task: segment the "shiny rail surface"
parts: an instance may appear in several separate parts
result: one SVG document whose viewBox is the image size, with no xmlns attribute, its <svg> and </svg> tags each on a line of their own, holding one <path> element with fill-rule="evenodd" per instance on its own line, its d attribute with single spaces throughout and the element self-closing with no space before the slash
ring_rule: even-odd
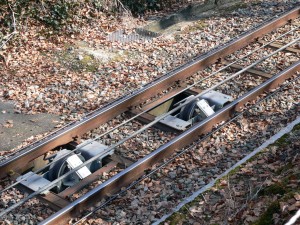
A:
<svg viewBox="0 0 300 225">
<path fill-rule="evenodd" d="M 239 108 L 243 106 L 247 102 L 253 99 L 263 92 L 276 88 L 280 84 L 291 76 L 296 72 L 300 70 L 300 61 L 292 66 L 273 77 L 251 91 L 233 102 L 218 112 L 199 123 L 161 147 L 116 175 L 73 202 L 44 221 L 39 224 L 59 224 L 63 221 L 67 222 L 75 214 L 82 213 L 87 208 L 93 205 L 95 199 L 102 199 L 117 189 L 118 190 L 128 185 L 139 177 L 143 175 L 145 170 L 152 167 L 156 163 L 169 156 L 173 153 L 175 149 L 180 149 L 194 141 L 202 135 L 211 131 L 214 125 L 231 117 L 234 112 L 239 111 Z"/>
<path fill-rule="evenodd" d="M 174 84 L 174 82 L 185 79 L 202 69 L 214 63 L 219 59 L 228 55 L 244 47 L 258 38 L 285 24 L 299 16 L 299 7 L 291 11 L 260 26 L 256 29 L 248 31 L 239 37 L 230 41 L 226 44 L 197 57 L 184 65 L 172 71 L 137 90 L 130 94 L 126 95 L 107 105 L 97 110 L 89 115 L 81 121 L 75 122 L 38 142 L 25 148 L 16 155 L 0 163 L 0 179 L 12 172 L 22 172 L 22 164 L 28 163 L 34 159 L 42 155 L 51 149 L 74 140 L 77 137 L 97 127 L 123 112 L 127 111 L 131 107 L 135 106 L 152 96 L 154 96 L 162 90 L 166 89 Z"/>
<path fill-rule="evenodd" d="M 134 91 L 95 111 L 82 120 L 69 125 L 38 142 L 25 148 L 16 154 L 5 160 L 0 162 L 0 178 L 4 178 L 12 174 L 22 174 L 25 170 L 25 166 L 35 159 L 54 149 L 59 146 L 69 143 L 92 129 L 96 128 L 122 113 L 126 112 L 170 87 L 176 83 L 189 77 L 199 71 L 231 54 L 257 40 L 261 37 L 292 21 L 300 16 L 300 6 L 247 32 L 223 45 L 195 58 L 189 62 L 146 85 L 139 89 Z M 131 186 L 140 178 L 145 176 L 145 171 L 166 159 L 177 150 L 183 149 L 187 147 L 195 141 L 199 141 L 202 136 L 210 133 L 215 125 L 223 121 L 232 120 L 237 113 L 243 113 L 244 105 L 250 101 L 255 99 L 263 93 L 274 89 L 278 87 L 288 79 L 300 71 L 300 60 L 289 67 L 274 75 L 261 84 L 254 88 L 205 119 L 193 125 L 188 129 L 182 132 L 168 142 L 141 159 L 133 163 L 128 167 L 69 204 L 63 205 L 58 211 L 39 224 L 66 224 L 72 218 L 83 213 L 87 209 L 108 196 L 118 193 L 121 188 Z M 299 37 L 279 47 L 271 53 L 261 58 L 250 65 L 242 68 L 237 72 L 209 88 L 196 95 L 186 102 L 159 116 L 149 123 L 106 149 L 104 154 L 117 147 L 138 134 L 151 127 L 167 116 L 179 110 L 193 100 L 242 74 L 244 72 L 248 71 L 258 64 L 278 53 L 287 49 L 292 45 L 299 43 L 300 39 Z M 7 208 L 0 212 L 0 217 L 10 212 L 32 198 L 40 196 L 42 192 L 49 190 L 54 187 L 57 183 L 80 168 L 97 159 L 101 155 L 97 155 L 61 176 L 37 191 L 32 192 L 26 197 L 15 204 Z M 134 116 L 96 138 L 94 140 L 98 139 L 108 133 L 149 111 L 156 107 L 152 107 Z M 168 97 L 164 101 L 170 99 L 186 90 L 191 89 L 196 83 L 182 89 L 172 96 Z M 214 75 L 233 65 L 236 61 L 228 64 L 218 71 L 210 75 L 209 77 Z M 20 183 L 20 180 L 2 190 L 0 194 Z M 258 50 L 269 45 L 270 47 L 274 40 L 263 44 Z M 50 163 L 35 173 L 42 172 L 52 164 Z M 298 27 L 284 34 L 288 34 L 298 30 Z M 71 151 L 73 152 L 77 151 L 77 147 Z M 249 55 L 256 51 L 255 49 Z"/>
</svg>

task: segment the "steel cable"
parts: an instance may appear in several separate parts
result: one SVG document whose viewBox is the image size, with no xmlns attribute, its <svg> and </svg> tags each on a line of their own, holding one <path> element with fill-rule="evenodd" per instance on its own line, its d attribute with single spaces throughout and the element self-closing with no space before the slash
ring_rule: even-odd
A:
<svg viewBox="0 0 300 225">
<path fill-rule="evenodd" d="M 272 97 L 277 94 L 292 83 L 300 79 L 300 75 L 298 77 L 288 82 L 288 84 L 282 86 L 263 99 L 261 99 L 253 105 L 245 110 L 245 111 L 239 113 L 228 121 L 217 128 L 211 132 L 207 134 L 202 138 L 195 142 L 187 148 L 186 148 L 178 153 L 176 155 L 169 159 L 158 167 L 148 173 L 132 183 L 127 187 L 123 190 L 111 197 L 106 201 L 99 206 L 94 208 L 94 209 L 83 217 L 77 221 L 72 225 L 76 225 L 83 221 L 100 209 L 107 205 L 114 200 L 133 187 L 137 184 L 138 184 L 143 180 L 150 177 L 150 176 L 158 171 L 170 163 L 174 160 L 187 152 L 191 150 L 203 141 L 215 133 L 219 131 L 224 127 L 230 123 L 237 119 L 247 112 L 254 108 L 262 102 Z"/>
<path fill-rule="evenodd" d="M 0 217 L 1 217 L 16 208 L 24 203 L 30 199 L 38 195 L 43 192 L 51 189 L 56 186 L 56 184 L 71 174 L 102 156 L 104 155 L 116 147 L 122 144 L 136 135 L 142 132 L 158 122 L 162 119 L 180 109 L 184 106 L 188 104 L 192 101 L 198 98 L 202 95 L 214 89 L 228 81 L 236 77 L 244 72 L 274 55 L 288 47 L 298 42 L 300 38 L 298 38 L 285 45 L 273 52 L 267 55 L 256 61 L 250 65 L 239 71 L 235 73 L 229 77 L 208 89 L 199 94 L 194 96 L 189 99 L 184 103 L 178 106 L 166 113 L 157 117 L 153 121 L 149 123 L 139 130 L 134 132 L 125 138 L 119 141 L 115 144 L 111 146 L 106 149 L 101 153 L 94 156 L 80 165 L 69 171 L 43 187 L 42 187 L 37 191 L 35 191 L 23 199 L 9 207 L 0 213 Z"/>
<path fill-rule="evenodd" d="M 45 166 L 38 170 L 33 174 L 20 179 L 7 187 L 0 191 L 0 195 L 4 192 L 14 187 L 31 176 L 35 174 L 37 174 L 43 171 L 50 166 L 59 160 L 66 157 L 70 155 L 79 149 L 91 143 L 96 140 L 98 140 L 102 137 L 108 134 L 122 126 L 142 115 L 150 111 L 156 107 L 157 106 L 154 106 L 150 108 L 137 114 L 129 119 L 114 127 L 100 135 L 88 141 L 88 142 L 81 145 L 80 148 L 77 147 L 66 154 L 56 159 L 49 163 Z M 241 58 L 234 61 L 223 67 L 210 75 L 206 77 L 201 79 L 193 84 L 181 90 L 177 93 L 171 96 L 164 101 L 165 102 L 171 99 L 175 96 L 185 91 L 190 89 L 196 85 L 216 75 L 227 68 L 228 68 L 232 65 L 246 58 L 261 49 L 276 41 L 290 33 L 295 31 L 300 28 L 299 27 L 299 26 L 295 28 L 275 38 L 275 39 L 264 44 L 258 48 L 247 54 Z M 205 93 L 199 93 L 202 95 Z M 47 172 L 43 174 L 43 175 L 47 173 Z"/>
<path fill-rule="evenodd" d="M 252 27 L 248 30 L 239 35 L 240 36 L 241 36 L 247 33 L 252 31 L 253 30 L 257 29 L 263 25 L 261 24 L 259 24 Z M 218 47 L 212 48 L 209 52 L 218 49 L 220 47 L 225 45 L 238 38 L 239 37 L 236 37 L 230 40 L 230 41 L 220 45 Z M 273 20 L 275 18 L 271 17 L 264 22 L 267 23 Z M 279 17 L 285 14 L 287 12 L 282 12 L 275 16 L 278 17 Z M 14 155 L 22 151 L 22 148 L 20 151 L 16 152 L 14 152 L 8 155 L 9 156 Z M 95 112 L 97 111 L 97 109 L 93 111 L 92 111 L 85 115 L 86 116 L 90 115 Z M 297 8 L 291 8 L 290 11 L 291 11 Z M 192 60 L 192 61 L 196 59 L 197 57 L 193 59 Z M 181 68 L 179 67 L 177 68 L 175 68 L 175 70 L 179 68 Z M 126 94 L 129 94 L 133 92 L 130 92 Z M 52 132 L 54 133 L 58 132 L 56 131 Z M 208 52 L 207 52 L 203 54 L 207 54 Z M 37 141 L 35 143 L 39 142 L 41 141 Z M 65 125 L 67 126 L 70 124 Z M 272 40 L 271 44 L 273 42 Z M 65 127 L 64 125 L 63 129 Z M 52 134 L 51 132 L 50 136 Z M 46 136 L 47 137 L 50 135 Z M 292 23 L 291 25 L 293 25 Z M 136 90 L 138 90 L 137 88 Z"/>
</svg>

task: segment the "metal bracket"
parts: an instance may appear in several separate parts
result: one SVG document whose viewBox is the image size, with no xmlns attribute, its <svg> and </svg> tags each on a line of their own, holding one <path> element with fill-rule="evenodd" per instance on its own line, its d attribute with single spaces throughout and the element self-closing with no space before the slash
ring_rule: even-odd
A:
<svg viewBox="0 0 300 225">
<path fill-rule="evenodd" d="M 67 161 L 69 167 L 71 168 L 69 169 L 74 169 L 82 164 L 83 164 L 83 163 L 79 157 L 77 156 L 79 155 L 73 155 L 69 157 L 66 159 L 66 163 Z M 90 170 L 85 166 L 83 166 L 83 167 L 77 170 L 76 173 L 79 177 L 81 179 L 83 179 L 91 174 Z"/>
<path fill-rule="evenodd" d="M 233 101 L 234 99 L 230 96 L 213 90 L 202 95 L 200 98 L 203 99 L 207 100 L 210 106 L 215 106 L 215 110 L 218 110 L 224 107 L 224 105 Z"/>
<path fill-rule="evenodd" d="M 85 160 L 88 160 L 93 157 L 97 155 L 102 153 L 102 155 L 96 160 L 87 165 L 87 168 L 92 172 L 96 171 L 97 170 L 102 167 L 102 161 L 106 156 L 111 155 L 114 153 L 114 150 L 108 151 L 110 152 L 105 153 L 105 150 L 109 147 L 96 141 L 93 141 L 90 139 L 83 142 L 79 145 L 77 146 L 79 154 L 80 152 L 81 154 Z"/>
<path fill-rule="evenodd" d="M 196 103 L 198 107 L 200 110 L 200 115 L 206 118 L 206 117 L 210 116 L 215 113 L 214 111 L 207 102 L 207 101 L 203 99 L 198 101 L 196 102 L 198 103 Z"/>
<path fill-rule="evenodd" d="M 19 183 L 30 189 L 33 191 L 37 191 L 42 188 L 51 183 L 51 182 L 43 177 L 36 174 L 30 171 L 30 172 L 27 173 L 23 175 L 18 177 L 16 180 L 18 181 L 22 180 L 21 182 Z M 48 194 L 49 192 L 49 190 L 47 190 L 41 193 L 42 194 Z M 25 179 L 23 180 L 21 179 Z"/>
<path fill-rule="evenodd" d="M 176 129 L 179 130 L 185 130 L 190 124 L 191 126 L 191 122 L 187 121 L 185 121 L 174 116 L 169 115 L 167 116 L 161 120 L 159 122 Z"/>
</svg>

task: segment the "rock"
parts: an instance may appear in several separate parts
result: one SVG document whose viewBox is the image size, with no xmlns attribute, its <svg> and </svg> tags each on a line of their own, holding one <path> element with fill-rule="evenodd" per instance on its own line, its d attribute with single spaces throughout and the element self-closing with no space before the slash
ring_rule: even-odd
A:
<svg viewBox="0 0 300 225">
<path fill-rule="evenodd" d="M 175 171 L 171 171 L 173 172 L 169 172 L 169 175 L 171 179 L 172 179 L 176 178 L 177 174 Z"/>
<path fill-rule="evenodd" d="M 24 104 L 25 106 L 25 108 L 29 108 L 30 105 L 28 100 L 25 100 Z"/>
<path fill-rule="evenodd" d="M 15 91 L 13 90 L 9 90 L 7 94 L 8 97 L 10 97 L 14 95 Z"/>
<path fill-rule="evenodd" d="M 77 58 L 79 61 L 83 60 L 83 56 L 82 55 L 78 55 Z"/>
<path fill-rule="evenodd" d="M 67 49 L 70 53 L 74 51 L 74 47 L 70 46 L 72 47 L 70 47 Z"/>
<path fill-rule="evenodd" d="M 71 82 L 70 81 L 66 81 L 65 84 L 67 86 L 71 86 Z"/>
<path fill-rule="evenodd" d="M 131 207 L 136 208 L 138 207 L 139 201 L 140 200 L 136 199 L 131 202 Z"/>
<path fill-rule="evenodd" d="M 56 74 L 56 72 L 57 74 L 59 70 L 55 67 L 53 67 L 52 70 L 52 72 Z"/>
<path fill-rule="evenodd" d="M 13 199 L 11 199 L 8 203 L 8 205 L 9 207 L 15 204 L 17 202 Z"/>
</svg>

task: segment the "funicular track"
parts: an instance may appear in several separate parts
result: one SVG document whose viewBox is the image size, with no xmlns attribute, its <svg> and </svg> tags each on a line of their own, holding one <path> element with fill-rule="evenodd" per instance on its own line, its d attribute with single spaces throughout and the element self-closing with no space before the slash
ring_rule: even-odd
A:
<svg viewBox="0 0 300 225">
<path fill-rule="evenodd" d="M 292 53 L 299 57 L 299 40 L 299 24 L 294 22 L 300 15 L 300 8 L 298 7 L 232 40 L 226 44 L 196 58 L 184 65 L 170 72 L 139 89 L 93 112 L 82 120 L 69 125 L 40 141 L 29 146 L 7 159 L 0 162 L 0 178 L 9 177 L 16 182 L 0 191 L 2 195 L 7 190 L 15 186 L 29 193 L 27 197 L 0 212 L 1 217 L 20 206 L 31 198 L 37 197 L 58 211 L 40 224 L 65 224 L 72 218 L 81 215 L 85 210 L 112 195 L 119 192 L 119 190 L 130 185 L 138 179 L 145 176 L 145 172 L 158 163 L 166 159 L 176 151 L 187 147 L 212 131 L 215 126 L 223 121 L 232 120 L 238 113 L 243 113 L 246 109 L 245 105 L 257 99 L 260 95 L 275 89 L 297 73 L 300 69 L 300 60 L 274 74 L 269 74 L 255 67 L 277 54 L 284 51 Z M 251 90 L 219 107 L 214 108 L 213 112 L 196 121 L 186 123 L 181 122 L 187 116 L 182 116 L 180 122 L 174 125 L 165 121 L 167 118 L 174 118 L 187 108 L 196 105 L 201 97 L 211 93 L 221 85 L 233 80 L 245 72 L 266 80 Z M 145 122 L 146 124 L 119 141 L 84 159 L 79 164 L 75 164 L 63 173 L 35 189 L 25 183 L 33 176 L 47 173 L 49 169 L 54 167 L 61 160 L 92 144 L 97 140 L 133 120 L 139 120 Z M 174 132 L 175 137 L 139 160 L 128 159 L 111 152 L 120 145 L 153 126 Z M 131 117 L 113 128 L 106 131 L 98 137 L 80 144 L 76 143 L 81 136 L 123 113 L 128 113 Z M 97 179 L 100 174 L 110 170 L 115 167 L 121 167 L 123 170 L 72 202 L 67 198 Z M 191 85 L 185 82 L 190 76 L 215 63 L 221 63 L 223 67 Z M 206 89 L 200 90 L 196 85 L 225 70 L 229 69 L 233 72 L 222 80 Z M 247 46 L 252 43 L 258 43 L 260 47 L 234 61 L 227 61 L 226 57 Z M 239 65 L 239 61 L 264 48 L 272 48 L 273 52 L 266 54 L 249 65 Z M 275 39 L 268 41 L 262 41 L 261 37 L 287 24 L 293 24 L 293 28 L 282 34 L 277 34 Z M 79 169 L 84 169 L 93 162 L 101 158 L 106 160 L 91 173 L 84 175 L 85 172 L 79 173 Z M 76 183 L 64 189 L 60 188 L 62 182 L 75 172 L 80 177 Z M 182 93 L 186 94 L 165 111 L 159 114 L 152 112 L 161 106 L 166 107 L 166 102 L 173 100 Z M 53 151 L 55 160 L 46 159 L 42 166 L 38 166 L 37 160 L 45 159 L 45 154 Z M 278 44 L 278 40 L 293 33 L 293 39 L 286 43 Z M 64 149 L 71 149 L 65 154 L 61 155 L 57 153 L 60 146 Z M 176 85 L 170 92 L 160 93 Z M 193 114 L 197 111 L 188 109 Z M 155 99 L 150 102 L 144 103 L 150 99 Z M 33 169 L 34 173 L 27 173 Z"/>
</svg>

